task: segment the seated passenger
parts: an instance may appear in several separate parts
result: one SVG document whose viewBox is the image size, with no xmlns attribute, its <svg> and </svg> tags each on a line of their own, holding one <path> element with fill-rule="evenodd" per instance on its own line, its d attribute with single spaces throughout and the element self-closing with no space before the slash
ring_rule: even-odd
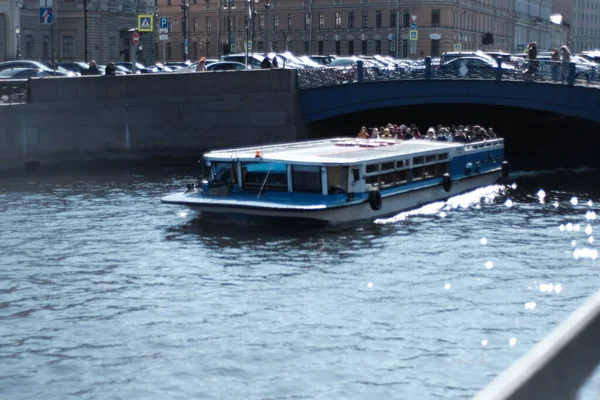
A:
<svg viewBox="0 0 600 400">
<path fill-rule="evenodd" d="M 385 139 L 389 139 L 393 138 L 393 135 L 391 133 L 389 128 L 384 128 L 383 133 L 383 135 L 381 137 Z"/>
<path fill-rule="evenodd" d="M 369 138 L 369 135 L 365 126 L 362 126 L 359 133 L 358 132 L 358 137 L 362 139 L 366 139 Z"/>
</svg>

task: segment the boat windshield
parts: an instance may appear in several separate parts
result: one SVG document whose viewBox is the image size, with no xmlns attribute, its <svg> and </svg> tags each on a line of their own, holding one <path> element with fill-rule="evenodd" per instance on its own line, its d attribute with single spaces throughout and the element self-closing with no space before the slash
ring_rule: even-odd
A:
<svg viewBox="0 0 600 400">
<path fill-rule="evenodd" d="M 263 190 L 286 191 L 288 190 L 288 183 L 287 166 L 285 163 L 273 162 L 244 162 L 241 164 L 242 174 L 242 188 L 246 190 Z"/>
<path fill-rule="evenodd" d="M 211 170 L 212 176 L 214 182 L 223 184 L 230 185 L 236 182 L 236 176 L 234 167 L 234 163 L 230 162 L 213 162 Z"/>
</svg>

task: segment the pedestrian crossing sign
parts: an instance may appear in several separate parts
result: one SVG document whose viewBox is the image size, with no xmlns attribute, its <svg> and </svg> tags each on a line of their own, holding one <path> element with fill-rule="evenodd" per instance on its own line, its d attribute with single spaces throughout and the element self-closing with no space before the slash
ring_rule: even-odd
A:
<svg viewBox="0 0 600 400">
<path fill-rule="evenodd" d="M 410 30 L 409 33 L 409 39 L 412 40 L 418 40 L 418 30 Z"/>
<path fill-rule="evenodd" d="M 138 31 L 141 32 L 152 32 L 153 30 L 153 15 L 149 14 L 151 15 L 138 15 Z"/>
</svg>

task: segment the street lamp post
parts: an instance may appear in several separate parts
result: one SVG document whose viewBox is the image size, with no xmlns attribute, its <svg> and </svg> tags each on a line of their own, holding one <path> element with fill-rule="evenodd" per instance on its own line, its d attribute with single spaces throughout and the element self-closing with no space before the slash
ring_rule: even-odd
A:
<svg viewBox="0 0 600 400">
<path fill-rule="evenodd" d="M 227 26 L 228 32 L 228 53 L 231 53 L 232 44 L 231 23 L 231 9 L 235 9 L 236 8 L 235 1 L 233 0 L 225 0 L 224 6 L 223 7 L 228 10 L 228 22 Z"/>
<path fill-rule="evenodd" d="M 255 44 L 255 18 L 257 14 L 255 10 L 255 3 L 257 3 L 261 0 L 248 0 L 250 7 L 249 17 L 251 18 L 251 35 L 252 47 L 251 51 L 253 55 L 254 52 Z"/>
<path fill-rule="evenodd" d="M 188 18 L 189 3 L 187 1 L 189 0 L 181 0 L 181 9 L 183 13 L 182 24 L 182 30 L 184 42 L 183 45 L 183 60 L 184 62 L 188 60 Z"/>
<path fill-rule="evenodd" d="M 21 59 L 20 42 L 20 38 L 21 34 L 19 25 L 18 24 L 15 30 L 16 38 L 17 49 L 16 47 L 16 59 Z"/>
<path fill-rule="evenodd" d="M 400 23 L 399 0 L 396 0 L 396 59 L 399 59 L 399 54 L 400 34 Z"/>
<path fill-rule="evenodd" d="M 84 20 L 84 60 L 87 64 L 89 55 L 88 52 L 88 4 L 88 0 L 84 0 L 83 2 Z"/>
<path fill-rule="evenodd" d="M 267 53 L 269 53 L 271 49 L 270 47 L 269 36 L 269 25 L 268 12 L 271 6 L 270 3 L 267 2 L 264 6 L 266 11 L 265 14 L 265 20 L 266 40 L 266 45 Z"/>
</svg>

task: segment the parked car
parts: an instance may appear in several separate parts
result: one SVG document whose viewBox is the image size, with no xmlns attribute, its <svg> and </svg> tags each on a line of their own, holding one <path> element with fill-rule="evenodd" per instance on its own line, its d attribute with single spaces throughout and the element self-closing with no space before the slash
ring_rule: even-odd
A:
<svg viewBox="0 0 600 400">
<path fill-rule="evenodd" d="M 129 71 L 133 71 L 133 63 L 131 62 L 115 62 L 116 67 L 117 66 L 121 66 L 129 70 Z M 144 69 L 145 67 L 144 65 L 138 62 L 136 62 L 136 73 L 140 73 L 140 70 Z"/>
<path fill-rule="evenodd" d="M 0 71 L 0 80 L 21 79 L 25 79 L 33 77 L 46 77 L 50 75 L 45 72 L 41 69 L 25 68 L 10 68 L 12 69 L 7 69 Z"/>
<path fill-rule="evenodd" d="M 5 69 L 14 68 L 23 68 L 40 69 L 47 73 L 48 75 L 57 76 L 71 77 L 78 76 L 73 72 L 67 70 L 59 66 L 56 67 L 56 69 L 52 69 L 42 63 L 37 61 L 27 60 L 14 60 L 10 61 L 0 62 L 0 71 Z"/>
<path fill-rule="evenodd" d="M 213 63 L 206 67 L 207 71 L 232 71 L 243 70 L 247 69 L 245 64 L 240 63 L 231 61 L 223 61 L 219 62 Z"/>
<path fill-rule="evenodd" d="M 248 54 L 247 61 L 248 59 L 248 69 L 261 69 L 261 64 L 264 58 L 263 56 L 255 53 L 256 54 Z M 240 63 L 245 64 L 246 62 L 246 53 L 236 53 L 234 54 L 225 55 L 221 57 L 221 61 L 231 61 Z"/>
<path fill-rule="evenodd" d="M 85 75 L 89 67 L 88 63 L 82 62 L 63 62 L 58 64 L 61 67 L 67 70 L 67 71 L 71 71 L 77 73 L 81 75 Z"/>
<path fill-rule="evenodd" d="M 491 78 L 495 76 L 498 66 L 497 62 L 488 58 L 476 56 L 470 57 L 460 57 L 441 63 L 439 67 L 439 73 L 451 76 L 476 77 L 487 78 Z M 515 74 L 517 70 L 513 66 L 502 64 L 502 73 Z"/>
<path fill-rule="evenodd" d="M 308 59 L 322 66 L 327 66 L 337 57 L 325 55 L 313 55 L 311 56 L 302 56 L 299 58 L 303 60 Z"/>
</svg>

